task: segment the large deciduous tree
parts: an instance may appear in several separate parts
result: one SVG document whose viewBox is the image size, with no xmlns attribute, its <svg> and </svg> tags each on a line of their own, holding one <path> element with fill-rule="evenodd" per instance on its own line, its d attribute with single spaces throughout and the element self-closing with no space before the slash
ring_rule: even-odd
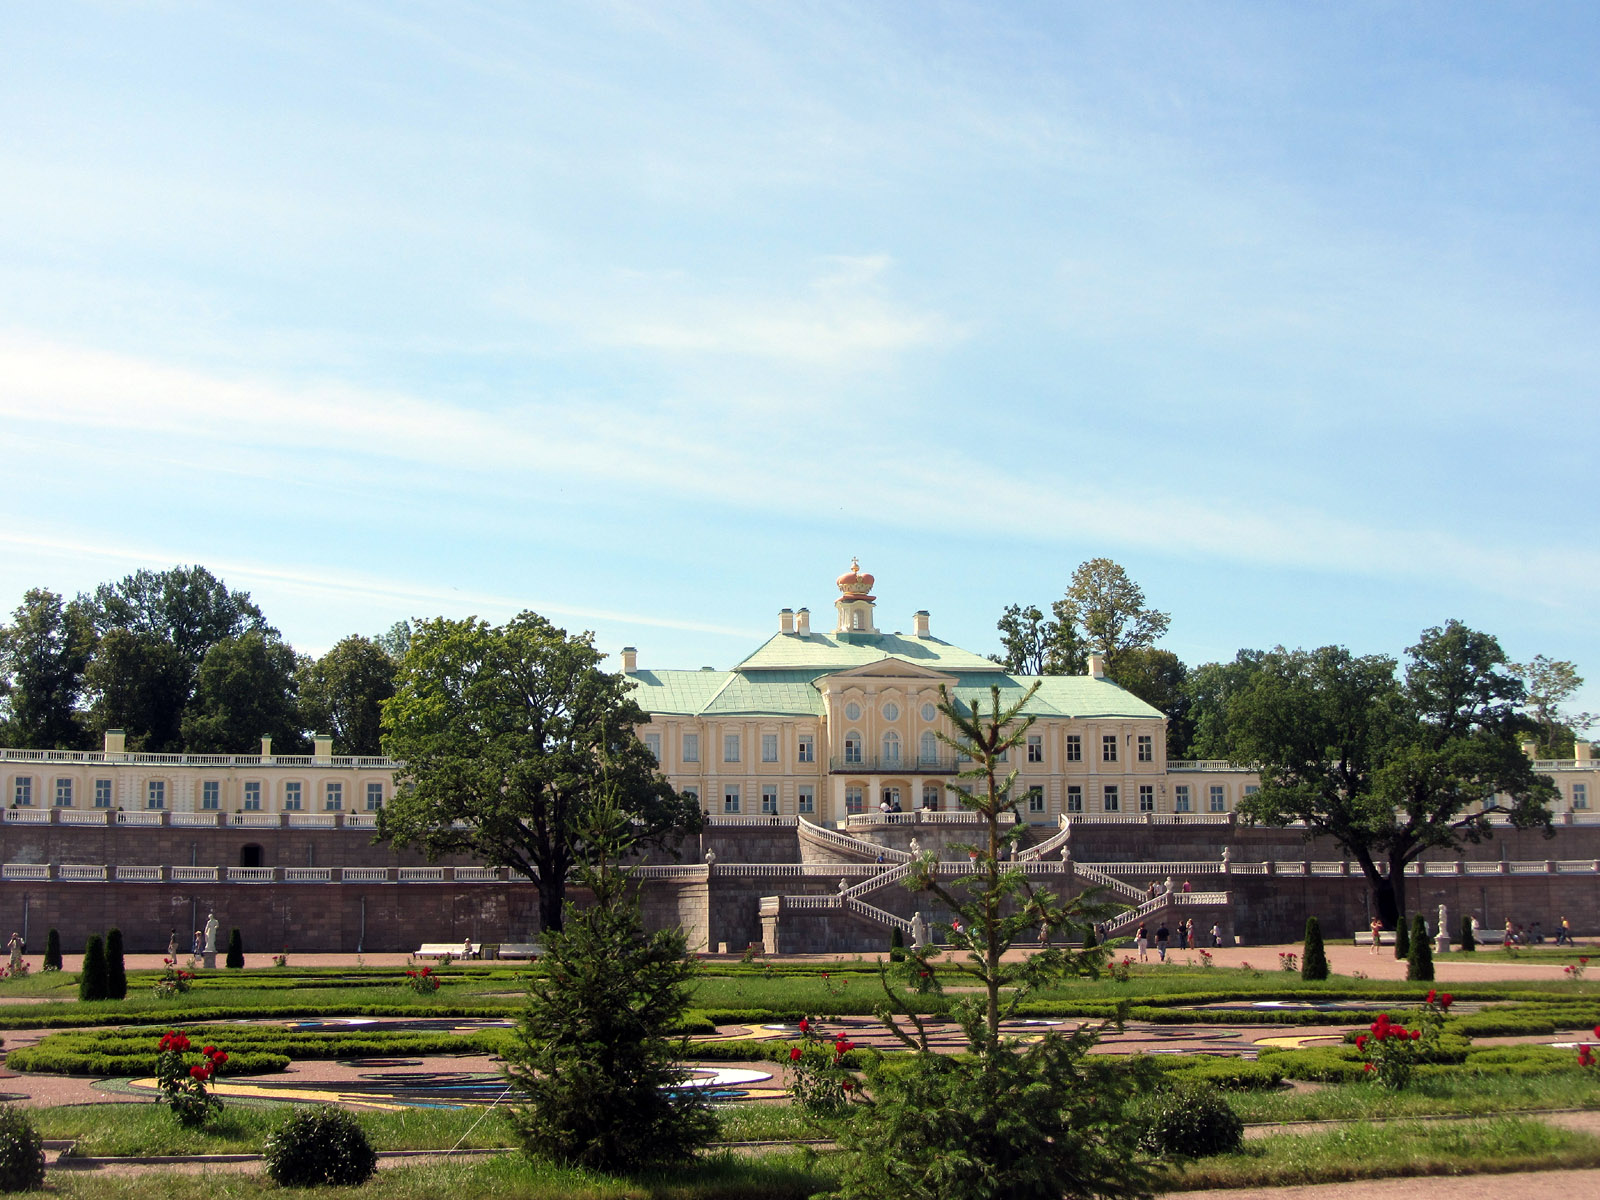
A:
<svg viewBox="0 0 1600 1200">
<path fill-rule="evenodd" d="M 1186 685 L 1189 674 L 1188 668 L 1173 652 L 1155 648 L 1139 648 L 1123 652 L 1108 673 L 1112 681 L 1159 710 L 1167 717 L 1166 750 L 1168 759 L 1181 759 L 1187 757 L 1193 736 L 1193 722 L 1190 716 L 1191 701 Z"/>
<path fill-rule="evenodd" d="M 394 694 L 397 660 L 381 642 L 354 634 L 339 641 L 322 658 L 304 663 L 299 676 L 299 696 L 302 721 L 314 731 L 331 733 L 336 754 L 374 756 L 381 752 L 381 705 Z"/>
<path fill-rule="evenodd" d="M 189 751 L 201 753 L 236 753 L 249 748 L 260 736 L 272 737 L 274 753 L 300 753 L 307 744 L 297 705 L 296 676 L 299 661 L 292 647 L 261 631 L 253 630 L 222 640 L 210 648 L 201 663 L 194 695 L 183 716 L 182 734 Z"/>
<path fill-rule="evenodd" d="M 1408 653 L 1404 679 L 1397 679 L 1395 659 L 1380 655 L 1357 657 L 1341 646 L 1240 656 L 1222 687 L 1222 734 L 1230 760 L 1260 772 L 1260 791 L 1240 802 L 1241 815 L 1270 825 L 1305 822 L 1309 833 L 1331 837 L 1358 863 L 1370 887 L 1378 916 L 1392 929 L 1405 914 L 1404 868 L 1430 849 L 1457 848 L 1492 836 L 1491 817 L 1503 817 L 1517 828 L 1549 827 L 1553 783 L 1537 773 L 1519 747 L 1521 683 L 1502 671 L 1506 659 L 1495 639 L 1454 621 L 1426 631 Z"/>
<path fill-rule="evenodd" d="M 398 844 L 419 846 L 430 857 L 466 851 L 491 865 L 508 867 L 537 884 L 542 928 L 560 930 L 568 871 L 590 855 L 580 831 L 584 807 L 604 790 L 632 817 L 639 842 L 649 846 L 700 826 L 699 806 L 673 791 L 635 731 L 648 717 L 630 697 L 631 684 L 623 676 L 604 672 L 590 634 L 571 636 L 538 614 L 526 612 L 499 628 L 477 619 L 424 621 L 416 624 L 397 679 L 396 695 L 383 706 L 384 750 L 406 764 L 397 781 L 395 798 L 382 814 L 382 835 Z"/>
<path fill-rule="evenodd" d="M 185 710 L 194 695 L 204 658 L 214 645 L 254 630 L 273 639 L 277 636 L 246 592 L 231 590 L 203 566 L 180 566 L 159 572 L 143 569 L 117 582 L 102 584 L 79 600 L 98 638 L 87 677 L 91 723 L 96 730 L 117 727 L 126 730 L 129 748 L 157 751 L 179 750 Z"/>
<path fill-rule="evenodd" d="M 1586 732 L 1595 720 L 1592 714 L 1567 712 L 1564 708 L 1585 682 L 1571 661 L 1554 660 L 1540 654 L 1527 663 L 1510 665 L 1508 670 L 1522 681 L 1525 689 L 1524 711 L 1537 725 L 1539 750 L 1542 755 L 1553 758 L 1572 757 L 1575 739 Z"/>
<path fill-rule="evenodd" d="M 997 624 L 1004 653 L 990 656 L 991 660 L 1000 663 L 1008 673 L 1024 675 L 1053 675 L 1082 673 L 1084 665 L 1083 653 L 1070 620 L 1064 623 L 1058 619 L 1047 619 L 1036 606 L 1008 605 Z"/>
<path fill-rule="evenodd" d="M 1094 558 L 1083 563 L 1075 571 L 1064 599 L 1081 634 L 1081 640 L 1088 649 L 1103 656 L 1108 672 L 1113 670 L 1124 652 L 1150 647 L 1165 634 L 1170 624 L 1170 617 L 1148 606 L 1142 590 L 1119 564 L 1107 558 Z"/>
<path fill-rule="evenodd" d="M 0 626 L 0 724 L 8 746 L 32 749 L 78 749 L 85 737 L 78 706 L 93 639 L 86 615 L 80 605 L 64 603 L 61 596 L 44 589 L 30 589 L 14 612 L 11 625 Z"/>
</svg>

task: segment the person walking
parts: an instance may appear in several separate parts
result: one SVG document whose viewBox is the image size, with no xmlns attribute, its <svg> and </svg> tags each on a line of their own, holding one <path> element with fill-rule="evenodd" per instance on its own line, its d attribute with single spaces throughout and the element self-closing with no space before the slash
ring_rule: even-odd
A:
<svg viewBox="0 0 1600 1200">
<path fill-rule="evenodd" d="M 1158 957 L 1161 962 L 1165 962 L 1170 938 L 1170 932 L 1166 925 L 1162 924 L 1156 931 L 1156 941 Z"/>
<path fill-rule="evenodd" d="M 1373 917 L 1370 922 L 1371 942 L 1369 953 L 1375 955 L 1379 953 L 1383 924 L 1379 918 Z"/>
<path fill-rule="evenodd" d="M 10 973 L 14 976 L 21 974 L 21 970 L 23 959 L 23 942 L 18 932 L 13 932 L 7 944 L 9 953 Z"/>
<path fill-rule="evenodd" d="M 1220 929 L 1218 924 L 1213 924 L 1210 930 L 1211 941 L 1213 948 L 1220 948 L 1222 943 Z"/>
<path fill-rule="evenodd" d="M 178 946 L 176 935 L 175 927 L 169 928 L 169 941 L 166 957 L 176 963 L 178 953 Z"/>
<path fill-rule="evenodd" d="M 1148 961 L 1149 933 L 1147 924 L 1139 924 L 1136 935 L 1136 945 L 1140 962 Z"/>
</svg>

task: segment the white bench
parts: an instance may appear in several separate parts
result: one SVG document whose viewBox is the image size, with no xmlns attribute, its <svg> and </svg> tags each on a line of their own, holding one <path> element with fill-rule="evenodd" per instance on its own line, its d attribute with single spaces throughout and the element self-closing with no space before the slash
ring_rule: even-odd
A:
<svg viewBox="0 0 1600 1200">
<path fill-rule="evenodd" d="M 500 943 L 498 949 L 496 957 L 500 959 L 536 959 L 544 953 L 544 949 L 540 943 Z"/>
<path fill-rule="evenodd" d="M 1354 933 L 1354 944 L 1360 946 L 1372 946 L 1372 935 L 1370 931 Z M 1379 933 L 1380 945 L 1388 945 L 1392 946 L 1395 942 L 1396 935 L 1394 931 L 1383 931 Z"/>
<path fill-rule="evenodd" d="M 448 956 L 452 958 L 477 957 L 482 945 L 474 943 L 469 945 L 462 943 L 424 943 L 413 953 L 416 958 L 440 958 Z"/>
</svg>

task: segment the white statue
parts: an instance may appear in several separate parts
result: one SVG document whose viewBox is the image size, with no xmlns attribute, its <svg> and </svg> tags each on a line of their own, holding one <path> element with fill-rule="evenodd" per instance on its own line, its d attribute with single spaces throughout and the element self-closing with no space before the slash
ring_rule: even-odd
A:
<svg viewBox="0 0 1600 1200">
<path fill-rule="evenodd" d="M 1170 896 L 1174 891 L 1174 885 L 1172 876 L 1169 875 L 1165 880 L 1164 887 L 1165 892 Z"/>
<path fill-rule="evenodd" d="M 914 950 L 922 950 L 927 944 L 928 931 L 926 923 L 920 911 L 914 914 L 911 923 L 912 946 Z"/>
<path fill-rule="evenodd" d="M 1225 869 L 1231 862 L 1231 848 L 1225 845 L 1222 851 L 1221 859 Z"/>
<path fill-rule="evenodd" d="M 914 857 L 920 856 L 921 852 L 921 848 L 919 840 L 914 837 L 909 840 L 909 852 Z"/>
<path fill-rule="evenodd" d="M 1445 932 L 1449 930 L 1448 917 L 1448 910 L 1446 904 L 1440 903 L 1437 911 L 1438 919 L 1438 923 L 1437 928 L 1439 932 Z"/>
<path fill-rule="evenodd" d="M 708 849 L 704 857 L 704 861 L 708 867 L 716 865 L 716 856 L 713 850 Z"/>
<path fill-rule="evenodd" d="M 849 885 L 846 878 L 841 876 L 838 881 L 838 890 L 841 895 L 846 891 Z"/>
<path fill-rule="evenodd" d="M 204 952 L 213 955 L 216 951 L 216 940 L 219 924 L 216 919 L 214 912 L 210 912 L 205 925 L 205 935 Z"/>
</svg>

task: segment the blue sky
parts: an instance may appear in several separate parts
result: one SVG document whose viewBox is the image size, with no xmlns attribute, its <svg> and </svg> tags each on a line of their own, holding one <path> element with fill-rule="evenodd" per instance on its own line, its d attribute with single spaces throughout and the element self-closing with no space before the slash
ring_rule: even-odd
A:
<svg viewBox="0 0 1600 1200">
<path fill-rule="evenodd" d="M 1321 5 L 71 4 L 11 5 L 0 32 L 0 607 L 39 584 L 70 593 L 138 567 L 200 561 L 254 594 L 288 639 L 309 652 L 411 615 L 507 615 L 529 606 L 658 667 L 733 664 L 800 604 L 830 618 L 833 579 L 856 553 L 877 577 L 881 626 L 902 629 L 925 606 L 938 636 L 986 652 L 1005 603 L 1049 603 L 1085 557 L 1115 557 L 1174 620 L 1166 645 L 1192 664 L 1275 643 L 1397 652 L 1452 616 L 1499 635 L 1511 656 L 1574 659 L 1600 709 L 1594 437 L 1600 366 L 1600 137 L 1596 137 L 1600 10 L 1584 5 Z"/>
</svg>

